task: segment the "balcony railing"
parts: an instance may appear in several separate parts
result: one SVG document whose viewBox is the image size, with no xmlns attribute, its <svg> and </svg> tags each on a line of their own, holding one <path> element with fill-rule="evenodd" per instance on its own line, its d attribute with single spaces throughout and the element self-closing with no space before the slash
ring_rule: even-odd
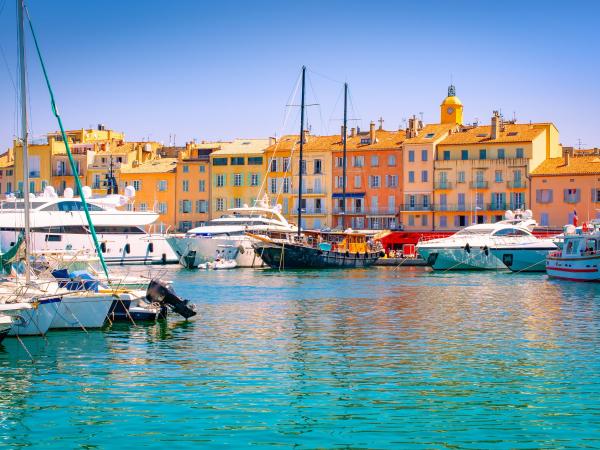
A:
<svg viewBox="0 0 600 450">
<path fill-rule="evenodd" d="M 525 180 L 516 180 L 512 181 L 507 181 L 507 187 L 510 189 L 523 189 L 527 187 L 527 184 Z"/>
<path fill-rule="evenodd" d="M 446 181 L 438 181 L 434 183 L 434 189 L 438 190 L 453 189 L 453 183 Z"/>
<path fill-rule="evenodd" d="M 40 178 L 40 172 L 38 171 L 29 171 L 29 177 L 34 178 Z"/>
<path fill-rule="evenodd" d="M 327 214 L 326 208 L 303 208 L 302 211 L 303 214 L 310 215 L 323 215 Z"/>
<path fill-rule="evenodd" d="M 488 182 L 486 181 L 471 181 L 470 183 L 470 187 L 474 189 L 487 189 L 488 187 Z"/>
<path fill-rule="evenodd" d="M 408 204 L 404 204 L 400 205 L 400 211 L 433 211 L 433 205 L 430 203 L 425 204 L 423 203 L 410 203 Z"/>
<path fill-rule="evenodd" d="M 359 215 L 365 214 L 366 208 L 350 207 L 346 209 L 345 214 L 348 215 L 357 214 L 361 214 Z M 334 214 L 340 214 L 344 213 L 344 212 L 341 207 L 338 206 L 334 206 L 333 211 Z"/>
<path fill-rule="evenodd" d="M 462 211 L 468 211 L 469 209 L 468 205 L 462 204 L 437 204 L 435 205 L 434 206 L 434 210 L 443 212 L 445 211 L 449 212 Z"/>
<path fill-rule="evenodd" d="M 327 190 L 324 188 L 303 188 L 302 193 L 307 195 L 327 195 Z M 298 195 L 299 190 L 297 189 L 299 188 L 294 188 L 293 192 L 294 195 Z"/>
</svg>

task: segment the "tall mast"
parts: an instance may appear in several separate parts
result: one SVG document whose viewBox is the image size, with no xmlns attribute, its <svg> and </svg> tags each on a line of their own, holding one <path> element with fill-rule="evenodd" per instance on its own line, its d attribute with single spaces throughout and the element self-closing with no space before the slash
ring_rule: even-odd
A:
<svg viewBox="0 0 600 450">
<path fill-rule="evenodd" d="M 347 102 L 348 84 L 344 82 L 344 107 L 343 130 L 343 160 L 342 165 L 343 169 L 342 188 L 342 228 L 345 229 L 346 198 L 346 181 L 347 159 Z"/>
<path fill-rule="evenodd" d="M 24 230 L 25 252 L 26 272 L 25 270 L 26 281 L 30 282 L 30 276 L 28 267 L 30 254 L 30 223 L 29 184 L 28 137 L 27 87 L 26 71 L 25 48 L 24 17 L 24 0 L 17 0 L 18 22 L 19 70 L 20 68 L 20 97 L 21 119 L 21 127 L 23 178 L 24 214 Z"/>
<path fill-rule="evenodd" d="M 306 68 L 304 65 L 302 68 L 301 95 L 301 104 L 300 133 L 299 167 L 299 183 L 298 206 L 298 219 L 297 230 L 298 236 L 300 239 L 301 233 L 302 200 L 303 174 L 302 168 L 303 162 L 303 155 L 304 133 L 304 120 L 305 98 L 305 78 Z"/>
</svg>

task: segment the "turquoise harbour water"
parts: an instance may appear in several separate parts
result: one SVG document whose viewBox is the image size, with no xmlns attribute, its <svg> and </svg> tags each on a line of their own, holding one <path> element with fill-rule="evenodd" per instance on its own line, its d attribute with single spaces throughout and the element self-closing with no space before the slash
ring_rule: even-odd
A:
<svg viewBox="0 0 600 450">
<path fill-rule="evenodd" d="M 581 284 L 548 280 L 545 275 L 515 275 L 507 273 L 459 273 L 433 274 L 421 268 L 286 272 L 241 270 L 218 272 L 190 272 L 173 268 L 167 272 L 179 293 L 197 302 L 200 317 L 188 323 L 171 317 L 168 323 L 135 326 L 123 324 L 88 333 L 75 331 L 51 332 L 46 338 L 23 339 L 37 361 L 33 365 L 14 338 L 0 345 L 0 448 L 28 447 L 49 449 L 238 447 L 277 448 L 547 448 L 600 447 L 600 284 Z"/>
</svg>

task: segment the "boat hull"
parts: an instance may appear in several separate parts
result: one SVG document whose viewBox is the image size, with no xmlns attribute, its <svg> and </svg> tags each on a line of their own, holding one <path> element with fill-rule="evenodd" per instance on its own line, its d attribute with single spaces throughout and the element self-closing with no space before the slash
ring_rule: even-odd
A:
<svg viewBox="0 0 600 450">
<path fill-rule="evenodd" d="M 13 325 L 13 323 L 14 319 L 12 317 L 5 315 L 0 315 L 0 344 L 9 333 Z"/>
<path fill-rule="evenodd" d="M 106 318 L 113 301 L 112 295 L 106 294 L 94 294 L 88 295 L 84 294 L 82 295 L 65 295 L 60 303 L 56 314 L 50 326 L 51 329 L 84 328 L 98 328 L 102 327 Z"/>
<path fill-rule="evenodd" d="M 514 272 L 546 272 L 546 258 L 550 251 L 556 250 L 556 247 L 552 248 L 542 249 L 528 249 L 508 248 L 504 249 L 498 248 L 489 249 L 491 253 L 509 269 Z"/>
<path fill-rule="evenodd" d="M 427 263 L 435 270 L 443 271 L 456 270 L 499 270 L 506 269 L 506 266 L 488 250 L 476 247 L 471 247 L 467 252 L 464 247 L 446 248 L 439 248 L 419 247 L 418 252 Z"/>
<path fill-rule="evenodd" d="M 269 267 L 277 269 L 325 268 L 362 268 L 372 266 L 379 258 L 381 254 L 375 252 L 360 254 L 362 253 L 344 253 L 333 251 L 328 251 L 292 244 L 258 243 L 254 245 L 255 251 Z"/>
<path fill-rule="evenodd" d="M 104 251 L 103 255 L 107 264 L 116 265 L 143 264 L 174 264 L 178 262 L 178 257 L 167 242 L 164 236 L 160 234 L 153 234 L 133 233 L 129 234 L 121 233 L 113 234 L 98 234 L 98 240 Z M 39 232 L 31 232 L 31 247 L 34 252 L 75 250 L 95 253 L 95 248 L 92 240 L 88 234 L 51 233 Z M 0 247 L 4 253 L 17 241 L 19 230 L 0 231 Z"/>
<path fill-rule="evenodd" d="M 17 319 L 14 323 L 9 333 L 9 336 L 18 336 L 45 335 L 56 315 L 61 301 L 61 297 L 53 297 L 40 300 L 34 308 L 19 311 L 14 317 Z"/>
<path fill-rule="evenodd" d="M 224 239 L 216 238 L 171 236 L 167 238 L 167 241 L 175 252 L 179 257 L 179 261 L 184 267 L 195 268 L 202 264 L 214 261 L 217 256 L 226 260 L 235 260 L 238 267 L 260 267 L 264 265 L 263 261 L 255 252 L 251 238 L 245 237 L 241 239 Z"/>
<path fill-rule="evenodd" d="M 548 257 L 546 263 L 546 270 L 549 277 L 572 281 L 600 281 L 600 255 L 586 257 L 574 258 Z"/>
</svg>

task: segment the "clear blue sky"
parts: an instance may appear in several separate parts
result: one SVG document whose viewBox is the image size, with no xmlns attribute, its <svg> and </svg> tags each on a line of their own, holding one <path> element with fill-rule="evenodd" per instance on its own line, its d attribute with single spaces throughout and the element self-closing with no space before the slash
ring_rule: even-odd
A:
<svg viewBox="0 0 600 450">
<path fill-rule="evenodd" d="M 396 129 L 405 117 L 422 112 L 426 122 L 439 121 L 439 106 L 452 76 L 465 109 L 465 120 L 488 123 L 493 109 L 500 109 L 509 118 L 515 112 L 519 121 L 552 121 L 559 127 L 563 145 L 575 145 L 580 137 L 584 146 L 600 146 L 599 106 L 600 102 L 600 34 L 595 31 L 600 11 L 599 2 L 504 1 L 500 2 L 290 1 L 162 1 L 105 0 L 100 2 L 29 0 L 28 5 L 38 33 L 66 128 L 80 128 L 99 123 L 126 133 L 128 139 L 150 138 L 168 143 L 170 134 L 176 134 L 178 144 L 193 138 L 209 140 L 242 137 L 260 137 L 297 131 L 294 116 L 283 126 L 285 107 L 303 63 L 311 70 L 309 100 L 321 104 L 309 110 L 309 120 L 314 133 L 339 132 L 341 80 L 349 82 L 359 126 L 383 116 L 386 128 Z M 35 136 L 56 129 L 39 69 L 31 49 L 29 53 L 32 131 Z M 0 149 L 8 147 L 15 132 L 15 93 L 5 63 L 0 61 Z M 0 41 L 13 77 L 16 71 L 15 0 L 0 0 Z"/>
</svg>

